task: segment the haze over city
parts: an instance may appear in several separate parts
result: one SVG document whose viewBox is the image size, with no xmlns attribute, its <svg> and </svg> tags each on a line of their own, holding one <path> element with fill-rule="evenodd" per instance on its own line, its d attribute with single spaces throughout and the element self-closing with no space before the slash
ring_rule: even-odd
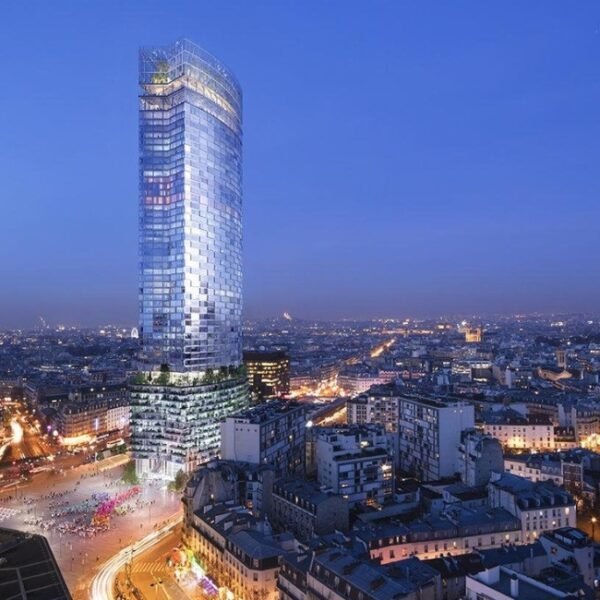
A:
<svg viewBox="0 0 600 600">
<path fill-rule="evenodd" d="M 596 311 L 600 298 L 598 226 L 600 179 L 596 163 L 600 154 L 599 5 L 593 2 L 563 3 L 429 4 L 429 8 L 398 2 L 257 3 L 241 2 L 109 2 L 21 2 L 4 5 L 0 36 L 5 92 L 0 119 L 3 142 L 0 151 L 4 211 L 1 265 L 7 293 L 0 295 L 0 327 L 31 327 L 41 314 L 49 323 L 92 325 L 110 322 L 132 325 L 137 321 L 137 48 L 187 36 L 233 67 L 244 90 L 244 314 L 249 317 L 278 315 L 287 310 L 295 316 L 318 319 L 484 313 Z"/>
</svg>

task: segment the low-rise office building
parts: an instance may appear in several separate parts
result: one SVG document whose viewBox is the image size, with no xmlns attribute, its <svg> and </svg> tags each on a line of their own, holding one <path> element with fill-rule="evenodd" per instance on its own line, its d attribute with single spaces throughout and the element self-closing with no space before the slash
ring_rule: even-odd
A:
<svg viewBox="0 0 600 600">
<path fill-rule="evenodd" d="M 337 381 L 338 386 L 342 389 L 344 395 L 352 397 L 367 392 L 372 386 L 387 383 L 394 377 L 380 373 L 378 368 L 363 364 L 352 365 L 347 366 L 338 374 Z"/>
<path fill-rule="evenodd" d="M 109 385 L 94 387 L 82 387 L 69 393 L 68 399 L 59 402 L 55 408 L 56 414 L 54 419 L 57 431 L 64 440 L 77 439 L 85 436 L 92 437 L 107 433 L 124 431 L 129 425 L 130 419 L 130 403 L 127 388 L 123 385 Z"/>
<path fill-rule="evenodd" d="M 289 357 L 284 351 L 260 351 L 243 351 L 243 361 L 247 371 L 251 397 L 255 403 L 261 402 L 265 399 L 290 394 L 290 364 Z"/>
<path fill-rule="evenodd" d="M 58 433 L 65 441 L 74 440 L 84 437 L 92 438 L 105 433 L 118 432 L 125 430 L 129 425 L 130 406 L 128 400 L 115 401 L 110 405 L 104 400 L 73 402 L 65 402 L 56 409 L 54 420 Z"/>
</svg>

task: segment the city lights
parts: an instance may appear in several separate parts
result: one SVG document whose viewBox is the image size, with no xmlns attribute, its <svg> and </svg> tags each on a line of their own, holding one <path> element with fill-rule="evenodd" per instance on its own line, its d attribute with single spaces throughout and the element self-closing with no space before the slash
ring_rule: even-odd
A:
<svg viewBox="0 0 600 600">
<path fill-rule="evenodd" d="M 595 540 L 600 508 L 600 300 L 598 63 L 600 5 L 475 3 L 469 7 L 439 2 L 433 11 L 409 3 L 283 3 L 111 2 L 7 3 L 0 25 L 6 93 L 1 96 L 4 271 L 0 336 L 0 600 L 460 600 L 600 599 L 600 543 Z M 164 38 L 184 27 L 213 43 L 217 56 L 188 38 Z"/>
</svg>

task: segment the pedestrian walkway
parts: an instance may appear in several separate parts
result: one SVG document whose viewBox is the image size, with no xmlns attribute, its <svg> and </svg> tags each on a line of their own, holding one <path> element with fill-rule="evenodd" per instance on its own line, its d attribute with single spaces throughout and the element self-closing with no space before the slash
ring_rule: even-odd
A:
<svg viewBox="0 0 600 600">
<path fill-rule="evenodd" d="M 141 573 L 159 574 L 165 571 L 167 567 L 164 559 L 161 559 L 150 562 L 148 561 L 134 561 L 132 567 L 132 574 Z"/>
<path fill-rule="evenodd" d="M 20 512 L 19 510 L 5 507 L 0 507 L 0 522 L 6 519 L 9 519 Z"/>
</svg>

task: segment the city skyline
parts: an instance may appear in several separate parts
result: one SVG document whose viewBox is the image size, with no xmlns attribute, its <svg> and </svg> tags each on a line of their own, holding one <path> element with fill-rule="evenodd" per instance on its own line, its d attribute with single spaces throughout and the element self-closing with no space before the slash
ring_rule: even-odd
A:
<svg viewBox="0 0 600 600">
<path fill-rule="evenodd" d="M 595 239 L 599 183 L 593 162 L 598 153 L 597 99 L 598 7 L 588 2 L 575 15 L 556 2 L 512 11 L 483 6 L 464 12 L 440 6 L 432 13 L 384 2 L 376 13 L 354 4 L 309 5 L 291 10 L 262 4 L 252 9 L 232 2 L 225 8 L 181 2 L 181 16 L 160 6 L 131 3 L 113 20 L 109 4 L 81 7 L 66 2 L 49 8 L 34 2 L 32 12 L 15 5 L 8 8 L 0 36 L 7 56 L 18 52 L 29 68 L 8 60 L 7 77 L 21 93 L 5 98 L 1 162 L 4 166 L 5 198 L 19 198 L 7 204 L 2 261 L 11 292 L 0 299 L 0 327 L 32 327 L 41 315 L 50 323 L 93 325 L 110 322 L 135 324 L 137 249 L 134 237 L 136 184 L 135 87 L 136 47 L 188 36 L 234 67 L 247 92 L 244 187 L 246 232 L 244 246 L 246 317 L 291 314 L 311 319 L 423 316 L 445 313 L 594 312 L 600 298 L 599 285 L 593 274 L 600 256 Z M 55 73 L 76 73 L 77 84 L 67 93 L 55 83 Z M 85 41 L 86 52 L 72 52 Z M 201 14 L 202 24 L 189 26 Z"/>
<path fill-rule="evenodd" d="M 600 4 L 504 2 L 500 4 L 337 0 L 294 3 L 238 0 L 27 1 L 4 6 L 0 40 L 7 93 L 2 95 L 0 161 L 6 211 L 2 239 L 5 290 L 0 306 L 0 600 L 140 600 L 163 597 L 173 600 L 505 600 L 600 599 L 600 359 L 599 202 Z"/>
</svg>

